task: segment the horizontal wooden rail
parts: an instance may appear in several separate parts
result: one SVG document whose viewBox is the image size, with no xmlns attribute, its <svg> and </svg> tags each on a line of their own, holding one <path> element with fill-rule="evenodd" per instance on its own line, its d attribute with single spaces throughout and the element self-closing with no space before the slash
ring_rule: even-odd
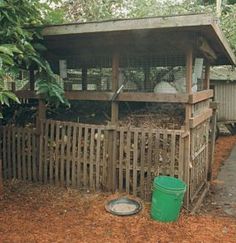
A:
<svg viewBox="0 0 236 243">
<path fill-rule="evenodd" d="M 138 101 L 145 102 L 161 102 L 180 103 L 187 103 L 188 101 L 188 95 L 186 94 L 179 94 L 181 93 L 173 94 L 154 93 L 136 92 L 132 92 L 134 93 L 128 92 L 124 92 L 120 94 L 119 95 L 117 99 L 119 101 L 131 101 L 136 102 L 134 101 L 140 102 Z"/>
<path fill-rule="evenodd" d="M 205 90 L 198 92 L 194 93 L 189 96 L 189 102 L 190 104 L 194 104 L 204 100 L 206 100 L 212 97 L 213 97 L 213 90 Z"/>
<path fill-rule="evenodd" d="M 158 94 L 154 93 L 136 92 L 124 92 L 119 94 L 116 100 L 117 101 L 121 101 L 142 102 L 160 102 L 181 103 L 188 103 L 189 98 L 187 94 Z M 66 91 L 65 93 L 65 97 L 69 100 L 85 100 L 110 101 L 114 93 L 113 92 L 97 91 Z M 15 93 L 19 98 L 30 99 L 37 99 L 41 97 L 35 93 L 35 91 L 22 90 L 20 91 L 15 91 Z"/>
<path fill-rule="evenodd" d="M 194 117 L 190 118 L 189 125 L 190 123 L 190 128 L 194 128 L 195 127 L 206 120 L 212 116 L 212 109 L 209 108 L 207 109 L 198 115 Z"/>
</svg>

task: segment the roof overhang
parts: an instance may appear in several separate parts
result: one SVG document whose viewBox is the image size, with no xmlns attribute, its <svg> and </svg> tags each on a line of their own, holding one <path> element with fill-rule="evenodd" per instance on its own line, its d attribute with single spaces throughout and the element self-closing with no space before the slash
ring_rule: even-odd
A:
<svg viewBox="0 0 236 243">
<path fill-rule="evenodd" d="M 86 49 L 93 53 L 97 50 L 111 50 L 115 48 L 119 48 L 123 46 L 126 50 L 137 48 L 152 51 L 152 48 L 158 48 L 164 52 L 170 46 L 180 48 L 186 48 L 188 37 L 195 38 L 199 36 L 204 37 L 207 41 L 209 45 L 216 54 L 217 57 L 213 65 L 235 65 L 236 61 L 234 54 L 219 26 L 216 18 L 205 14 L 197 15 L 188 15 L 131 19 L 114 20 L 95 22 L 77 23 L 58 25 L 44 26 L 42 33 L 44 37 L 44 42 L 49 52 L 59 56 L 64 56 L 77 55 Z"/>
</svg>

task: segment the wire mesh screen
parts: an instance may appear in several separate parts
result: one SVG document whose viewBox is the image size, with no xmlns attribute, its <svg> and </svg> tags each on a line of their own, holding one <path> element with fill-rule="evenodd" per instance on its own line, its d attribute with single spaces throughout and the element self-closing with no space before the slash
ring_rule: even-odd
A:
<svg viewBox="0 0 236 243">
<path fill-rule="evenodd" d="M 73 58 L 67 61 L 68 68 L 67 71 L 67 78 L 65 79 L 65 83 L 69 83 L 70 89 L 73 90 L 87 90 L 106 91 L 110 91 L 112 84 L 112 70 L 111 66 L 112 66 L 111 56 L 85 56 L 87 57 Z"/>
<path fill-rule="evenodd" d="M 161 56 L 157 54 L 152 55 L 148 54 L 138 55 L 125 54 L 120 56 L 119 65 L 118 85 L 120 88 L 123 84 L 123 92 L 143 92 L 166 93 L 186 93 L 186 60 L 185 55 L 179 54 L 169 54 L 165 56 Z M 111 91 L 112 85 L 112 59 L 111 55 L 105 55 L 101 56 L 89 56 L 77 58 L 72 58 L 67 61 L 67 77 L 64 79 L 71 90 L 86 90 L 107 91 Z M 193 61 L 192 85 L 192 90 L 194 93 L 203 89 L 204 71 L 204 59 L 196 56 Z"/>
<path fill-rule="evenodd" d="M 172 54 L 174 55 L 162 56 L 152 55 L 144 56 L 146 55 L 140 56 L 129 56 L 131 55 L 122 56 L 120 63 L 120 70 L 119 83 L 124 83 L 124 91 L 148 92 L 161 93 L 177 93 L 178 91 L 175 83 L 177 79 L 184 79 L 186 71 L 185 64 L 185 57 L 182 55 Z"/>
</svg>

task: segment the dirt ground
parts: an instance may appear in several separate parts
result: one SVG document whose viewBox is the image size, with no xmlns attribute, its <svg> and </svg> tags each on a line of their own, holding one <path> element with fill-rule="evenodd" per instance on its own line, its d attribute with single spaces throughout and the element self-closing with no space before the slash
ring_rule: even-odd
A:
<svg viewBox="0 0 236 243">
<path fill-rule="evenodd" d="M 0 242 L 105 242 L 193 242 L 236 242 L 236 219 L 228 217 L 224 215 L 219 216 L 213 212 L 202 212 L 198 215 L 192 216 L 183 211 L 179 220 L 175 223 L 161 223 L 151 220 L 149 215 L 150 209 L 150 204 L 144 204 L 144 210 L 136 216 L 128 217 L 119 217 L 111 215 L 104 210 L 104 204 L 106 200 L 118 196 L 103 193 L 91 194 L 80 193 L 75 190 L 45 185 L 34 184 L 17 181 L 5 182 L 3 198 L 0 201 Z M 214 171 L 215 178 L 220 166 L 227 157 L 236 141 L 236 136 L 232 137 L 222 137 L 217 141 Z"/>
</svg>

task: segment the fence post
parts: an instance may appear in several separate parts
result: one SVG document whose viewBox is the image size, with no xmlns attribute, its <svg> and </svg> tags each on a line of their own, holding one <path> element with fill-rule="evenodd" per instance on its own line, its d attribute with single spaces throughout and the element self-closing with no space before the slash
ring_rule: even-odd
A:
<svg viewBox="0 0 236 243">
<path fill-rule="evenodd" d="M 211 125 L 211 129 L 210 146 L 209 160 L 208 173 L 208 180 L 211 180 L 212 178 L 212 166 L 214 162 L 215 143 L 216 135 L 217 117 L 217 104 L 216 102 L 212 102 L 211 101 L 210 106 L 213 110 L 212 120 Z"/>
<path fill-rule="evenodd" d="M 37 148 L 36 165 L 37 165 L 36 168 L 39 168 L 40 161 L 42 158 L 42 143 L 40 142 L 43 130 L 42 129 L 42 123 L 46 118 L 46 107 L 45 103 L 43 99 L 39 99 L 38 109 L 37 113 L 36 122 L 36 140 Z M 42 181 L 42 174 L 40 177 L 40 172 L 37 170 L 39 174 L 38 175 L 40 181 Z"/>
<path fill-rule="evenodd" d="M 184 169 L 183 177 L 185 184 L 186 182 L 187 188 L 184 200 L 184 204 L 187 209 L 189 209 L 190 193 L 190 174 L 189 176 L 190 170 L 189 166 L 190 160 L 190 134 L 188 133 L 183 139 L 184 144 L 183 149 L 184 149 L 183 164 L 183 171 Z"/>
</svg>

